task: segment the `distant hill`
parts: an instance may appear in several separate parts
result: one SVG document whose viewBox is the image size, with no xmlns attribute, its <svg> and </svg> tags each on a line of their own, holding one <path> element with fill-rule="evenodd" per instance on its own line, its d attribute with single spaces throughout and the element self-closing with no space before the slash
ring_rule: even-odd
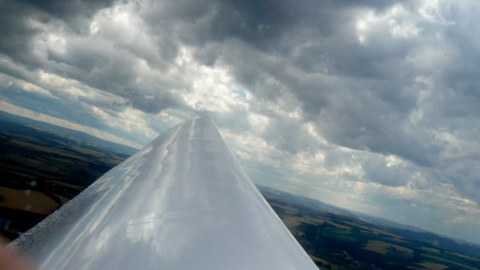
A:
<svg viewBox="0 0 480 270">
<path fill-rule="evenodd" d="M 28 127 L 40 129 L 52 134 L 55 134 L 65 138 L 85 144 L 89 144 L 93 146 L 97 146 L 104 149 L 122 154 L 128 155 L 132 155 L 139 150 L 122 144 L 116 143 L 101 139 L 91 135 L 78 131 L 73 130 L 47 123 L 16 115 L 11 114 L 6 112 L 0 111 L 0 121 L 15 123 L 23 125 Z M 5 128 L 2 125 L 0 129 Z"/>
</svg>

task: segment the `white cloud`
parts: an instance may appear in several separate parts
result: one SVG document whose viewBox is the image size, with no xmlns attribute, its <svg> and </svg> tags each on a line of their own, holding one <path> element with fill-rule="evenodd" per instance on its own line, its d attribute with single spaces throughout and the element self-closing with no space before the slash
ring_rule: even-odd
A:
<svg viewBox="0 0 480 270">
<path fill-rule="evenodd" d="M 41 113 L 36 112 L 10 104 L 4 101 L 0 101 L 0 110 L 13 114 L 28 118 L 62 127 L 73 130 L 79 131 L 101 139 L 129 146 L 138 149 L 142 147 L 140 144 L 126 140 L 117 136 L 108 133 L 97 129 L 86 126 L 81 125 L 62 119 L 54 117 Z"/>
<path fill-rule="evenodd" d="M 389 35 L 393 38 L 399 38 L 408 39 L 417 37 L 423 30 L 417 25 L 417 18 L 401 4 L 396 4 L 382 13 L 378 13 L 372 9 L 361 10 L 356 21 L 357 38 L 360 44 L 366 44 L 373 38 L 373 42 L 388 38 L 385 33 Z"/>
</svg>

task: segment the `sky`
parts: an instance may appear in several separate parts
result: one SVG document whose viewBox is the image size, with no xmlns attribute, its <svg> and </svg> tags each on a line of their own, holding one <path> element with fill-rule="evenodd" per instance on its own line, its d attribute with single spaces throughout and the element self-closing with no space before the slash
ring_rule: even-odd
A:
<svg viewBox="0 0 480 270">
<path fill-rule="evenodd" d="M 222 0 L 137 0 L 76 0 L 68 1 L 0 0 L 0 110 L 87 132 L 96 136 L 139 148 L 169 128 L 200 113 L 207 113 L 212 116 L 224 138 L 255 183 L 314 198 L 331 204 L 474 242 L 480 243 L 480 90 L 480 37 L 478 33 L 480 2 L 475 0 L 450 1 L 432 0 L 398 1 L 376 0 Z"/>
</svg>

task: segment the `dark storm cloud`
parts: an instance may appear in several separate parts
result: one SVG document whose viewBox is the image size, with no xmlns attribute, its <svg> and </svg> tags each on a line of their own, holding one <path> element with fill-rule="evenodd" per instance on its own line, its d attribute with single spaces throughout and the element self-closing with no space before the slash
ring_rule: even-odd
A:
<svg viewBox="0 0 480 270">
<path fill-rule="evenodd" d="M 231 0 L 229 1 L 220 1 L 216 7 L 218 7 L 211 21 L 210 34 L 212 40 L 221 41 L 234 37 L 239 39 L 255 47 L 266 49 L 273 48 L 272 43 L 286 31 L 296 26 L 298 18 L 296 15 L 298 6 L 295 2 L 287 1 L 274 1 L 270 0 L 264 1 L 249 1 Z"/>
<path fill-rule="evenodd" d="M 430 43 L 436 33 L 429 24 L 419 26 L 432 32 L 411 39 L 392 38 L 384 25 L 377 25 L 369 34 L 370 44 L 364 45 L 359 44 L 356 33 L 356 25 L 359 12 L 370 8 L 375 16 L 383 16 L 397 1 L 350 1 L 339 3 L 335 1 L 267 1 L 179 1 L 164 3 L 156 8 L 140 10 L 139 14 L 147 21 L 148 32 L 157 38 L 158 59 L 142 58 L 165 70 L 170 69 L 181 45 L 195 46 L 195 54 L 201 62 L 212 65 L 218 61 L 226 65 L 238 81 L 259 98 L 269 102 L 278 102 L 292 95 L 299 101 L 305 120 L 313 121 L 320 133 L 333 143 L 355 149 L 371 151 L 387 155 L 393 154 L 427 167 L 438 166 L 442 146 L 431 140 L 431 133 L 411 124 L 411 115 L 420 109 L 418 104 L 420 87 L 416 81 L 419 70 L 407 60 L 422 44 Z M 181 89 L 188 92 L 188 82 L 180 80 L 164 80 L 153 86 L 139 80 L 141 76 L 127 53 L 132 53 L 136 56 L 134 48 L 128 46 L 119 52 L 109 49 L 97 50 L 94 44 L 79 42 L 70 44 L 68 52 L 59 59 L 75 69 L 70 76 L 98 88 L 117 94 L 130 100 L 135 107 L 148 112 L 157 112 L 166 108 L 182 106 L 182 101 L 170 93 L 170 89 Z M 443 104 L 444 112 L 432 119 L 436 122 L 444 120 L 444 114 L 469 114 L 475 111 L 475 80 L 471 81 L 477 62 L 468 59 L 469 55 L 461 55 L 468 64 L 450 65 L 440 72 L 442 86 L 445 92 L 438 89 L 434 96 L 450 95 L 432 106 Z M 291 127 L 285 124 L 286 128 L 272 127 L 275 132 L 265 134 L 283 149 L 293 152 L 306 148 L 305 140 L 289 136 Z M 473 45 L 462 41 L 463 52 L 470 52 Z M 413 4 L 405 3 L 406 12 L 414 12 L 417 7 Z M 446 40 L 468 40 L 463 36 L 459 38 L 446 36 Z M 459 31 L 454 31 L 447 27 L 448 35 L 458 35 Z M 402 21 L 410 18 L 394 18 Z"/>
<path fill-rule="evenodd" d="M 345 27 L 340 22 L 350 15 L 342 9 L 365 5 L 374 6 L 380 10 L 389 4 L 372 1 L 344 3 L 340 6 L 330 1 L 311 2 L 269 1 L 180 1 L 164 3 L 158 8 L 149 8 L 138 11 L 148 24 L 150 34 L 157 37 L 157 53 L 149 53 L 144 49 L 123 45 L 124 51 L 119 52 L 107 44 L 93 40 L 86 41 L 78 40 L 68 41 L 66 50 L 63 54 L 48 49 L 46 59 L 38 59 L 38 55 L 33 55 L 30 38 L 41 30 L 31 25 L 27 18 L 45 22 L 55 19 L 65 23 L 72 31 L 82 33 L 88 31 L 87 19 L 100 9 L 110 5 L 112 1 L 76 1 L 67 3 L 63 1 L 50 1 L 46 3 L 38 1 L 12 2 L 4 5 L 12 9 L 11 28 L 17 33 L 11 38 L 7 36 L 3 41 L 5 54 L 29 64 L 66 75 L 100 89 L 111 92 L 130 99 L 135 107 L 148 112 L 157 112 L 170 107 L 181 106 L 182 101 L 168 93 L 176 86 L 169 82 L 164 82 L 151 90 L 143 91 L 147 87 L 139 81 L 139 74 L 132 63 L 131 54 L 147 61 L 152 66 L 156 66 L 168 71 L 178 53 L 178 48 L 182 43 L 197 46 L 196 54 L 202 62 L 212 64 L 220 57 L 219 52 L 209 51 L 210 45 L 231 40 L 240 40 L 248 46 L 241 53 L 250 55 L 249 46 L 267 52 L 275 52 L 287 57 L 289 61 L 281 64 L 290 65 L 297 60 L 290 57 L 298 42 L 303 42 L 306 38 L 295 33 L 299 30 L 301 34 L 327 36 L 338 31 L 339 27 Z M 260 96 L 277 97 L 276 85 L 265 82 L 266 76 L 277 77 L 285 75 L 291 79 L 289 87 L 298 93 L 307 111 L 317 111 L 325 102 L 314 79 L 302 84 L 303 79 L 290 76 L 281 70 L 272 73 L 276 68 L 276 62 L 262 63 L 250 58 L 244 65 L 238 60 L 245 56 L 237 54 L 236 58 L 230 57 L 233 73 Z M 222 51 L 226 61 L 230 61 L 227 55 L 233 48 L 224 47 Z M 316 31 L 308 33 L 302 33 L 307 26 Z M 15 40 L 20 40 L 24 48 L 15 46 Z M 310 64 L 297 61 L 299 65 L 307 66 Z M 319 60 L 306 56 L 307 61 Z"/>
<path fill-rule="evenodd" d="M 316 122 L 317 130 L 333 142 L 351 148 L 401 156 L 424 166 L 433 166 L 439 149 L 418 135 L 417 131 L 408 126 L 411 114 L 418 109 L 418 86 L 415 82 L 417 72 L 406 59 L 418 45 L 431 36 L 408 39 L 397 39 L 387 36 L 383 25 L 378 26 L 369 33 L 370 44 L 362 46 L 358 41 L 355 29 L 359 12 L 369 9 L 377 16 L 384 14 L 397 1 L 272 1 L 198 1 L 182 0 L 143 6 L 139 4 L 134 10 L 145 23 L 143 30 L 156 42 L 154 47 L 145 47 L 133 41 L 114 40 L 115 44 L 101 36 L 93 39 L 72 36 L 67 42 L 63 51 L 47 50 L 47 56 L 32 65 L 81 81 L 93 87 L 113 93 L 128 99 L 134 107 L 147 112 L 155 113 L 167 108 L 186 107 L 181 98 L 173 94 L 172 89 L 189 92 L 189 82 L 180 78 L 145 81 L 138 59 L 148 62 L 148 66 L 167 72 L 171 69 L 182 45 L 195 46 L 194 55 L 202 64 L 213 65 L 218 61 L 227 66 L 237 80 L 260 99 L 275 102 L 291 95 L 299 101 L 305 120 Z M 77 1 L 67 4 L 63 1 L 40 2 L 36 1 L 4 3 L 2 9 L 10 11 L 11 17 L 4 19 L 8 27 L 1 43 L 4 54 L 27 63 L 39 57 L 33 55 L 29 39 L 40 30 L 30 25 L 27 18 L 35 18 L 42 22 L 55 19 L 68 25 L 88 26 L 77 21 L 87 21 L 101 8 L 111 5 L 112 1 Z M 462 89 L 464 95 L 453 94 L 458 101 L 451 106 L 445 106 L 444 110 L 460 114 L 471 113 L 471 109 L 454 105 L 464 101 L 476 105 L 472 99 L 478 98 L 476 84 L 468 80 L 474 73 L 477 61 L 467 63 L 470 73 L 461 68 L 446 70 L 444 87 Z M 413 13 L 416 5 L 406 2 L 405 9 Z M 474 44 L 462 43 L 467 52 Z M 108 29 L 99 34 L 109 37 Z M 286 136 L 280 139 L 287 142 L 293 141 Z M 287 148 L 295 148 L 297 144 L 292 142 Z M 288 134 L 282 130 L 275 129 L 280 134 Z M 466 40 L 463 36 L 451 40 Z M 19 48 L 15 42 L 23 44 Z M 467 76 L 463 81 L 458 79 Z"/>
<path fill-rule="evenodd" d="M 123 35 L 107 27 L 114 18 L 106 17 L 103 22 L 105 29 L 100 38 L 90 38 L 90 23 L 93 15 L 101 9 L 111 5 L 114 1 L 51 1 L 47 3 L 40 1 L 26 1 L 26 3 L 17 3 L 12 2 L 4 5 L 11 11 L 12 17 L 4 19 L 9 21 L 7 34 L 2 38 L 1 43 L 4 47 L 2 52 L 14 60 L 24 63 L 29 68 L 40 68 L 46 71 L 77 80 L 95 88 L 116 94 L 129 100 L 133 107 L 149 113 L 156 113 L 169 108 L 176 108 L 188 110 L 181 98 L 171 93 L 172 89 L 180 90 L 188 88 L 187 82 L 181 78 L 164 76 L 160 79 L 145 81 L 145 75 L 141 70 L 144 60 L 148 64 L 147 69 L 152 68 L 156 69 L 160 72 L 167 72 L 175 65 L 174 60 L 178 53 L 179 44 L 175 42 L 176 38 L 157 40 L 153 47 L 144 48 L 142 43 L 135 40 L 122 41 Z M 37 40 L 45 41 L 45 37 L 51 31 L 56 34 L 52 29 L 43 29 L 53 25 L 54 30 L 63 29 L 58 32 L 67 38 L 62 50 L 58 50 L 59 44 L 40 49 L 34 46 Z M 157 39 L 152 32 L 152 40 Z M 117 40 L 111 40 L 112 34 Z M 128 29 L 133 31 L 145 29 Z M 156 34 L 167 34 L 163 32 Z"/>
<path fill-rule="evenodd" d="M 349 9 L 357 7 L 370 7 L 380 10 L 392 5 L 395 1 L 320 1 L 302 0 L 293 2 L 284 0 L 278 1 L 273 0 L 251 1 L 232 0 L 220 1 L 199 1 L 184 0 L 167 3 L 159 10 L 150 10 L 147 17 L 150 25 L 160 22 L 168 22 L 172 24 L 177 22 L 189 24 L 187 28 L 195 29 L 195 31 L 183 31 L 178 34 L 182 40 L 188 43 L 199 45 L 214 41 L 221 42 L 233 38 L 239 39 L 256 48 L 268 51 L 282 50 L 283 37 L 290 35 L 301 27 L 308 26 L 316 29 L 317 34 L 327 35 L 335 32 L 343 20 L 347 19 L 348 13 L 343 13 L 344 9 Z"/>
<path fill-rule="evenodd" d="M 412 2 L 403 2 L 397 13 L 388 13 L 398 1 L 352 1 L 348 2 L 318 1 L 279 2 L 275 4 L 265 0 L 258 3 L 229 1 L 215 4 L 211 12 L 195 12 L 195 24 L 184 23 L 179 38 L 181 42 L 195 46 L 197 59 L 208 66 L 219 62 L 226 64 L 236 79 L 258 98 L 272 103 L 288 98 L 291 93 L 300 103 L 304 119 L 315 123 L 317 131 L 333 143 L 355 149 L 398 156 L 420 166 L 441 171 L 438 181 L 451 181 L 465 196 L 478 201 L 474 194 L 479 190 L 474 188 L 477 178 L 464 172 L 475 167 L 456 169 L 449 162 L 470 164 L 476 160 L 472 157 L 461 153 L 455 158 L 451 157 L 446 143 L 438 139 L 438 131 L 461 132 L 467 144 L 480 134 L 478 129 L 472 127 L 479 112 L 478 78 L 475 74 L 479 67 L 475 39 L 471 38 L 472 21 L 462 19 L 462 14 L 440 8 L 445 14 L 444 18 L 437 18 L 438 22 L 418 21 L 419 6 Z M 264 134 L 269 141 L 290 152 L 302 151 L 308 139 L 295 139 L 291 135 L 292 126 L 286 125 L 281 129 L 273 120 L 271 129 L 275 132 Z M 360 44 L 357 30 L 359 14 L 370 8 L 374 17 L 393 16 L 369 29 L 367 44 Z M 393 177 L 389 173 L 379 170 L 370 180 L 395 186 L 405 184 L 405 177 Z M 405 27 L 405 22 L 412 20 L 420 32 L 408 36 L 409 32 L 393 34 L 390 24 L 393 20 L 400 27 Z M 426 59 L 411 60 L 420 54 L 428 52 L 430 47 L 441 52 Z M 450 24 L 440 21 L 454 18 L 462 22 Z M 419 81 L 424 77 L 434 83 L 428 86 Z M 448 59 L 443 62 L 435 62 L 444 57 Z M 428 91 L 428 97 L 422 97 L 424 91 Z"/>
<path fill-rule="evenodd" d="M 333 142 L 356 149 L 364 149 L 386 154 L 392 153 L 417 162 L 423 165 L 431 165 L 429 151 L 423 151 L 421 143 L 417 141 L 414 134 L 409 134 L 397 124 L 407 122 L 408 115 L 416 108 L 417 93 L 412 88 L 414 78 L 404 62 L 408 49 L 408 43 L 382 41 L 372 46 L 363 47 L 359 45 L 354 33 L 355 22 L 354 17 L 357 5 L 339 6 L 328 1 L 317 4 L 304 5 L 303 1 L 297 3 L 292 15 L 286 16 L 287 24 L 279 23 L 275 20 L 267 20 L 273 27 L 281 29 L 274 35 L 261 35 L 270 42 L 267 47 L 259 47 L 267 53 L 252 52 L 249 48 L 234 47 L 225 52 L 223 59 L 230 64 L 234 74 L 258 96 L 272 99 L 282 95 L 282 91 L 290 91 L 300 100 L 306 118 L 317 123 L 320 132 L 326 135 Z M 235 38 L 256 46 L 257 38 L 252 38 L 245 41 L 245 36 L 237 31 L 232 31 L 230 38 Z M 321 16 L 325 12 L 330 16 Z M 340 18 L 336 20 L 329 17 Z"/>
<path fill-rule="evenodd" d="M 95 43 L 87 40 L 82 40 L 67 47 L 67 52 L 55 58 L 55 60 L 72 68 L 62 70 L 72 78 L 78 80 L 98 89 L 113 93 L 129 100 L 134 107 L 149 113 L 156 113 L 164 109 L 171 107 L 182 107 L 181 101 L 167 90 L 177 87 L 181 85 L 181 81 L 175 81 L 166 79 L 161 81 L 157 84 L 153 85 L 144 79 L 136 64 L 140 64 L 137 59 L 126 51 L 116 51 L 108 44 L 102 44 L 103 46 L 99 48 Z"/>
<path fill-rule="evenodd" d="M 59 18 L 66 21 L 75 20 L 76 18 L 80 18 L 91 17 L 98 10 L 112 5 L 115 0 L 73 0 L 69 1 L 55 0 L 44 1 L 38 0 L 23 0 L 15 2 L 23 2 L 30 5 L 35 7 L 39 10 L 43 11 L 51 16 Z"/>
<path fill-rule="evenodd" d="M 0 4 L 0 9 L 2 13 L 0 17 L 0 52 L 18 61 L 26 63 L 32 64 L 30 57 L 30 50 L 32 49 L 30 43 L 31 37 L 37 33 L 38 29 L 28 25 L 27 18 L 36 14 L 31 8 L 31 7 L 23 3 L 16 1 L 2 1 Z M 45 20 L 48 18 L 40 15 L 41 19 Z"/>
<path fill-rule="evenodd" d="M 67 23 L 73 30 L 81 32 L 88 22 L 87 20 L 99 9 L 111 5 L 114 0 L 86 1 L 77 0 L 73 1 L 38 1 L 34 0 L 20 1 L 15 1 L 7 0 L 0 3 L 0 10 L 2 14 L 0 17 L 0 52 L 18 61 L 37 67 L 39 63 L 36 62 L 32 54 L 33 46 L 31 43 L 33 37 L 42 32 L 40 25 L 33 22 L 36 21 L 43 23 L 48 23 L 58 19 Z"/>
<path fill-rule="evenodd" d="M 197 47 L 197 55 L 200 61 L 211 64 L 220 58 L 229 65 L 236 78 L 246 85 L 256 96 L 270 100 L 279 98 L 285 90 L 290 91 L 301 101 L 306 117 L 319 123 L 319 127 L 334 142 L 358 149 L 366 149 L 383 153 L 393 153 L 426 165 L 431 163 L 430 158 L 417 155 L 426 151 L 417 150 L 419 143 L 413 138 L 405 138 L 406 133 L 387 122 L 405 121 L 404 117 L 415 108 L 417 96 L 412 89 L 401 87 L 406 84 L 414 82 L 411 73 L 406 69 L 403 60 L 409 49 L 401 43 L 387 42 L 375 47 L 360 47 L 353 33 L 355 8 L 365 5 L 375 7 L 379 12 L 393 3 L 376 6 L 376 2 L 337 4 L 327 1 L 311 3 L 307 1 L 293 2 L 276 2 L 264 1 L 252 3 L 232 1 L 220 4 L 205 22 L 206 26 L 199 23 L 192 27 L 188 25 L 181 31 L 189 43 L 196 44 L 210 44 Z M 341 124 L 323 120 L 349 107 L 359 111 L 346 111 Z M 328 83 L 326 77 L 314 75 L 323 71 L 327 71 L 335 76 L 341 76 L 340 82 Z M 219 41 L 232 45 L 216 49 L 214 44 Z M 383 104 L 378 107 L 382 112 L 374 111 L 372 106 L 379 102 Z M 241 40 L 245 46 L 232 42 L 228 40 Z M 192 40 L 196 33 L 202 33 L 198 40 Z M 348 87 L 347 92 L 341 87 Z M 383 114 L 387 119 L 381 120 Z M 198 31 L 199 27 L 206 31 Z"/>
</svg>

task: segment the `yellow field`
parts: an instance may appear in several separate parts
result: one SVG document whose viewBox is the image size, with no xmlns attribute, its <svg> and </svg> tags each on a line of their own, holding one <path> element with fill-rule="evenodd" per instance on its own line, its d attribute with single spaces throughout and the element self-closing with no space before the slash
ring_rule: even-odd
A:
<svg viewBox="0 0 480 270">
<path fill-rule="evenodd" d="M 448 266 L 441 264 L 429 262 L 425 262 L 418 265 L 420 265 L 427 269 L 432 270 L 443 270 L 447 268 Z"/>
<path fill-rule="evenodd" d="M 59 204 L 53 200 L 53 199 L 42 193 L 37 191 L 31 191 L 19 190 L 2 187 L 0 187 L 0 194 L 4 200 L 0 204 L 1 207 L 5 207 L 14 209 L 23 210 L 39 214 L 49 214 L 59 207 Z"/>
<path fill-rule="evenodd" d="M 347 230 L 351 230 L 351 227 L 339 224 L 334 222 L 330 220 L 326 221 L 329 222 L 327 223 L 339 229 Z"/>
<path fill-rule="evenodd" d="M 371 251 L 384 255 L 392 248 L 395 248 L 396 250 L 409 255 L 413 254 L 414 251 L 411 249 L 403 247 L 398 245 L 388 243 L 381 241 L 376 240 L 372 241 L 369 241 L 365 247 L 363 249 Z"/>
<path fill-rule="evenodd" d="M 324 266 L 328 265 L 331 267 L 328 269 L 337 270 L 341 270 L 345 269 L 341 267 L 331 263 L 327 261 L 316 256 L 310 256 L 312 260 L 316 263 L 319 263 Z"/>
</svg>

